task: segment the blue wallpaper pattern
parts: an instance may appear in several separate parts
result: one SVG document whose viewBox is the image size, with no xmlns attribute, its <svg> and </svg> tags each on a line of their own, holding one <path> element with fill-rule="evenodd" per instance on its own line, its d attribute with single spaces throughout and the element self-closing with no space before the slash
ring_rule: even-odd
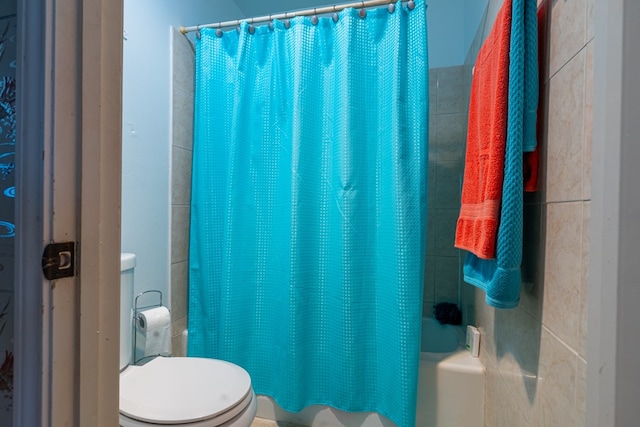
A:
<svg viewBox="0 0 640 427">
<path fill-rule="evenodd" d="M 16 29 L 17 21 L 15 13 L 0 14 L 0 427 L 12 426 L 13 372 L 13 312 L 14 278 L 15 197 L 15 173 L 16 115 Z"/>
</svg>

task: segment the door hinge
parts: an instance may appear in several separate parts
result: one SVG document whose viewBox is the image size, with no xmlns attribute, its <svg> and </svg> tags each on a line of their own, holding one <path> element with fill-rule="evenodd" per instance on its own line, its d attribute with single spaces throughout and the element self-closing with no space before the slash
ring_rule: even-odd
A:
<svg viewBox="0 0 640 427">
<path fill-rule="evenodd" d="M 44 275 L 48 280 L 53 280 L 62 278 L 75 276 L 75 242 L 64 242 L 62 243 L 52 243 L 46 246 L 42 258 L 42 267 Z"/>
</svg>

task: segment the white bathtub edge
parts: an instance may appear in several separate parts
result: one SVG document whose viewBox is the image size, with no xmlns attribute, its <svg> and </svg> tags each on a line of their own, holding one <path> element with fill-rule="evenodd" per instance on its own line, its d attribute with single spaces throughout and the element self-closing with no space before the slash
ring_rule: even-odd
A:
<svg viewBox="0 0 640 427">
<path fill-rule="evenodd" d="M 479 358 L 472 357 L 469 351 L 463 347 L 461 347 L 453 353 L 436 353 L 422 352 L 420 355 L 420 360 L 436 364 L 438 368 L 450 371 L 457 371 L 462 373 L 477 374 L 485 374 L 485 367 Z"/>
</svg>

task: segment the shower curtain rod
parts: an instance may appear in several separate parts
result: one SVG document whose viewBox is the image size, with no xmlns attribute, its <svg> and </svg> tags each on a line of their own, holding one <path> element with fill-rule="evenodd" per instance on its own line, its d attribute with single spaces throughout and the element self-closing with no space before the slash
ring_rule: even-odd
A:
<svg viewBox="0 0 640 427">
<path fill-rule="evenodd" d="M 313 16 L 323 14 L 338 12 L 347 8 L 366 8 L 383 5 L 392 4 L 397 0 L 367 0 L 363 1 L 342 4 L 297 11 L 268 15 L 257 17 L 220 22 L 186 27 L 180 27 L 181 34 L 184 34 L 204 28 L 213 28 L 220 29 L 220 28 L 237 26 L 244 22 L 251 24 L 267 22 L 274 20 L 288 19 L 300 16 Z M 413 10 L 414 1 L 408 1 L 409 8 Z"/>
</svg>

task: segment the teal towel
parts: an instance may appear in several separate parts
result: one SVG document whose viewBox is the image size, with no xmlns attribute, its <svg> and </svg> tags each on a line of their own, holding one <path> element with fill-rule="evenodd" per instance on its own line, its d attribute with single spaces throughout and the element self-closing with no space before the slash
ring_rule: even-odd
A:
<svg viewBox="0 0 640 427">
<path fill-rule="evenodd" d="M 501 211 L 496 250 L 496 258 L 492 260 L 481 259 L 471 253 L 467 254 L 464 265 L 464 281 L 485 290 L 487 303 L 497 308 L 513 308 L 517 306 L 520 296 L 523 223 L 523 151 L 534 151 L 536 143 L 535 130 L 538 98 L 537 29 L 536 0 L 513 0 L 510 50 L 507 135 L 505 157 L 505 168 Z"/>
</svg>

